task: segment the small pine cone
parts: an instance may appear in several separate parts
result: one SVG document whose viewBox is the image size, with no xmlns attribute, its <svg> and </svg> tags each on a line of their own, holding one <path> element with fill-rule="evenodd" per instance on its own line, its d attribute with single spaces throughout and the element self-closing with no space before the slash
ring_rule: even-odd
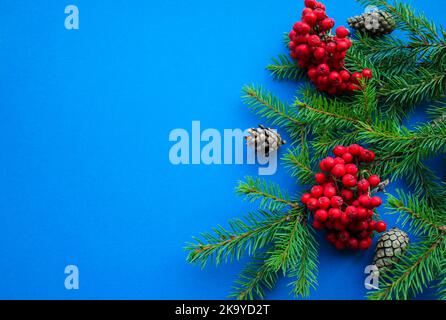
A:
<svg viewBox="0 0 446 320">
<path fill-rule="evenodd" d="M 392 265 L 392 263 L 398 261 L 398 256 L 403 254 L 409 243 L 409 239 L 408 235 L 404 232 L 397 228 L 394 228 L 381 235 L 377 243 L 373 264 L 377 266 L 379 270 L 380 269 Z"/>
<path fill-rule="evenodd" d="M 270 151 L 277 151 L 280 147 L 286 143 L 276 131 L 270 128 L 267 128 L 261 125 L 257 128 L 252 128 L 247 131 L 251 136 L 246 137 L 247 145 L 256 149 L 256 151 L 267 156 L 269 156 Z"/>
<path fill-rule="evenodd" d="M 373 37 L 379 37 L 388 34 L 392 33 L 396 27 L 396 23 L 392 16 L 388 12 L 382 11 L 373 11 L 375 12 L 365 13 L 361 15 L 350 18 L 347 21 L 350 27 L 354 29 L 363 34 L 367 34 Z"/>
</svg>

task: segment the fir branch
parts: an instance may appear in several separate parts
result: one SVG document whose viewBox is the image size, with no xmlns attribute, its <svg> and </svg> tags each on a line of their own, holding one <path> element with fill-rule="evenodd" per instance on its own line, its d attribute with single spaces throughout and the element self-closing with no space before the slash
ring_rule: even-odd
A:
<svg viewBox="0 0 446 320">
<path fill-rule="evenodd" d="M 310 155 L 308 149 L 300 147 L 289 149 L 287 153 L 284 155 L 283 159 L 285 166 L 289 171 L 291 176 L 296 178 L 303 184 L 308 184 L 312 182 L 315 172 L 311 168 Z"/>
<path fill-rule="evenodd" d="M 271 251 L 270 256 L 266 263 L 275 271 L 283 270 L 282 271 L 285 276 L 288 269 L 296 263 L 298 263 L 299 253 L 301 249 L 300 244 L 298 241 L 302 235 L 301 230 L 307 226 L 301 226 L 306 221 L 302 219 L 295 219 L 284 224 L 276 234 L 273 250 Z M 299 208 L 298 216 L 303 217 L 303 210 Z"/>
<path fill-rule="evenodd" d="M 245 104 L 257 114 L 271 122 L 272 125 L 276 125 L 285 128 L 291 137 L 298 136 L 302 127 L 306 124 L 300 120 L 297 113 L 291 108 L 268 92 L 261 87 L 245 86 L 243 89 L 244 95 L 242 98 Z"/>
<path fill-rule="evenodd" d="M 286 55 L 281 54 L 278 58 L 272 60 L 273 63 L 267 66 L 266 69 L 272 73 L 274 79 L 281 81 L 285 80 L 289 80 L 298 81 L 303 79 L 306 75 L 303 68 L 301 68 L 293 61 Z"/>
<path fill-rule="evenodd" d="M 309 121 L 317 123 L 320 125 L 330 126 L 335 125 L 335 121 L 343 126 L 347 126 L 358 121 L 358 119 L 353 118 L 346 115 L 342 114 L 342 112 L 338 113 L 336 109 L 333 105 L 327 104 L 325 109 L 323 108 L 317 108 L 301 101 L 296 99 L 295 105 L 302 110 L 300 111 L 305 110 L 310 112 L 306 114 L 306 118 L 310 120 Z M 321 105 L 318 106 L 321 107 Z"/>
<path fill-rule="evenodd" d="M 277 272 L 272 270 L 266 263 L 269 255 L 264 253 L 254 257 L 252 260 L 239 275 L 239 279 L 235 283 L 232 294 L 228 297 L 240 300 L 246 300 L 265 299 L 265 290 L 272 290 L 278 280 Z"/>
<path fill-rule="evenodd" d="M 289 284 L 291 285 L 293 294 L 296 296 L 309 297 L 311 288 L 315 289 L 317 284 L 318 266 L 318 249 L 317 242 L 314 236 L 312 229 L 302 227 L 300 231 L 301 235 L 296 239 L 299 243 L 300 251 L 299 260 L 291 266 L 290 276 L 296 279 Z"/>
<path fill-rule="evenodd" d="M 398 198 L 391 195 L 388 196 L 388 203 L 387 207 L 390 211 L 387 212 L 390 214 L 399 214 L 399 220 L 404 226 L 409 225 L 411 232 L 417 235 L 425 235 L 432 236 L 442 231 L 442 229 L 446 223 L 446 212 L 442 213 L 436 212 L 432 205 L 426 201 L 421 200 L 417 197 L 410 194 L 406 194 L 400 190 L 397 190 Z"/>
<path fill-rule="evenodd" d="M 285 215 L 280 212 L 270 212 L 262 210 L 258 210 L 258 212 L 249 214 L 244 220 L 236 219 L 229 222 L 230 228 L 226 229 L 220 226 L 214 229 L 212 233 L 202 233 L 200 238 L 194 237 L 195 243 L 189 243 L 186 249 L 189 253 L 186 261 L 192 263 L 199 263 L 204 267 L 209 260 L 217 265 L 223 262 L 231 261 L 235 259 L 238 260 L 246 253 L 251 255 L 263 248 L 271 242 L 279 228 L 282 224 L 295 217 L 295 213 Z"/>
<path fill-rule="evenodd" d="M 246 177 L 244 181 L 240 181 L 236 189 L 236 193 L 239 195 L 244 195 L 248 201 L 253 202 L 260 199 L 259 208 L 271 211 L 280 211 L 286 207 L 295 208 L 299 207 L 298 203 L 290 200 L 288 195 L 282 192 L 279 186 L 275 184 L 259 179 L 260 178 L 255 179 L 251 177 Z"/>
<path fill-rule="evenodd" d="M 426 43 L 422 41 L 412 41 L 406 42 L 391 35 L 381 38 L 375 38 L 362 34 L 356 34 L 355 48 L 357 48 L 362 52 L 373 62 L 387 61 L 386 67 L 392 68 L 389 62 L 393 62 L 407 60 L 407 66 L 416 66 L 416 62 L 424 61 L 428 61 L 431 56 L 437 56 L 446 50 L 446 44 L 442 42 L 438 42 Z M 404 59 L 398 59 L 398 57 L 402 58 Z"/>
<path fill-rule="evenodd" d="M 289 44 L 291 41 L 289 35 L 289 33 L 288 32 L 284 32 L 282 37 L 283 43 L 286 48 L 289 48 Z"/>
<path fill-rule="evenodd" d="M 439 180 L 433 172 L 433 171 L 420 161 L 412 162 L 411 163 L 410 158 L 404 158 L 394 166 L 393 179 L 401 178 L 405 179 L 409 186 L 413 189 L 415 194 L 424 200 L 428 201 L 431 205 L 436 206 L 442 200 L 437 196 L 439 188 Z"/>
<path fill-rule="evenodd" d="M 397 115 L 400 119 L 408 112 L 413 110 L 413 107 L 424 101 L 435 101 L 442 98 L 446 90 L 446 75 L 445 70 L 433 70 L 421 67 L 420 67 L 415 71 L 408 71 L 404 74 L 399 76 L 395 76 L 386 79 L 386 84 L 381 88 L 380 93 L 384 102 L 389 109 L 390 115 Z"/>
<path fill-rule="evenodd" d="M 446 122 L 446 103 L 444 100 L 445 97 L 442 97 L 441 100 L 436 103 L 432 104 L 428 107 L 427 112 L 428 115 L 432 121 L 432 125 L 436 125 L 440 122 Z"/>
</svg>

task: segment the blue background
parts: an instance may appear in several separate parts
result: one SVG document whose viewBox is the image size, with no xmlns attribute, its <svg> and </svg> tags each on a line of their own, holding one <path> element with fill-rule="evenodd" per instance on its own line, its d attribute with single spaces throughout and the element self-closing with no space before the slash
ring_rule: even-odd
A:
<svg viewBox="0 0 446 320">
<path fill-rule="evenodd" d="M 169 132 L 176 127 L 190 130 L 192 120 L 200 120 L 202 128 L 246 128 L 261 122 L 242 105 L 239 98 L 242 85 L 249 83 L 263 84 L 284 99 L 291 100 L 296 84 L 274 82 L 264 68 L 274 56 L 286 52 L 282 44 L 282 35 L 299 17 L 303 4 L 301 0 L 149 1 L 124 1 L 74 0 L 70 2 L 1 0 L 0 8 L 0 298 L 63 299 L 225 299 L 243 262 L 204 269 L 186 263 L 183 247 L 191 237 L 231 218 L 243 216 L 252 207 L 233 194 L 235 183 L 244 176 L 257 174 L 257 166 L 172 166 L 169 161 Z M 371 260 L 373 252 L 349 254 L 339 253 L 321 240 L 319 288 L 310 295 L 314 299 L 362 299 L 365 293 L 363 269 Z M 328 12 L 340 25 L 350 16 L 361 13 L 363 9 L 352 0 L 326 0 Z M 416 6 L 437 22 L 444 22 L 443 1 L 416 1 Z M 80 31 L 69 31 L 64 28 L 64 7 L 73 3 L 80 8 Z M 80 268 L 80 291 L 69 291 L 64 288 L 64 267 L 73 263 Z M 283 167 L 278 173 L 268 179 L 279 183 L 292 194 L 299 189 Z M 268 298 L 291 299 L 287 285 L 290 279 L 283 279 Z M 391 227 L 395 218 L 385 217 Z"/>
</svg>

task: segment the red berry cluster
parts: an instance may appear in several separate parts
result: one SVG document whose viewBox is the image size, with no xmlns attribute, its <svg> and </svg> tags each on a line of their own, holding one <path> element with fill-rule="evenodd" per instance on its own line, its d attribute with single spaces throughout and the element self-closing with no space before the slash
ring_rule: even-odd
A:
<svg viewBox="0 0 446 320">
<path fill-rule="evenodd" d="M 334 149 L 334 157 L 328 157 L 319 162 L 322 172 L 315 174 L 316 185 L 312 187 L 310 192 L 303 195 L 301 199 L 305 206 L 314 213 L 313 228 L 318 229 L 327 229 L 326 239 L 340 250 L 347 248 L 352 250 L 359 249 L 366 250 L 372 245 L 372 235 L 374 231 L 381 233 L 386 230 L 386 224 L 382 221 L 373 221 L 374 210 L 382 204 L 381 198 L 377 196 L 372 196 L 371 191 L 380 184 L 380 177 L 376 175 L 369 175 L 367 170 L 361 170 L 360 165 L 373 162 L 375 158 L 375 153 L 356 144 L 346 147 L 337 145 Z"/>
<path fill-rule="evenodd" d="M 289 46 L 291 58 L 298 60 L 298 64 L 301 68 L 308 69 L 308 76 L 315 85 L 319 91 L 333 95 L 337 95 L 347 92 L 352 92 L 359 89 L 360 79 L 364 78 L 368 79 L 372 78 L 372 71 L 369 69 L 365 69 L 361 72 L 356 72 L 352 74 L 344 68 L 346 54 L 352 43 L 348 37 L 350 33 L 348 29 L 342 26 L 336 29 L 336 36 L 332 36 L 328 33 L 335 26 L 335 21 L 326 15 L 326 7 L 321 3 L 314 0 L 305 0 L 305 8 L 302 14 L 302 20 L 294 24 L 293 29 L 289 34 L 290 41 Z"/>
</svg>

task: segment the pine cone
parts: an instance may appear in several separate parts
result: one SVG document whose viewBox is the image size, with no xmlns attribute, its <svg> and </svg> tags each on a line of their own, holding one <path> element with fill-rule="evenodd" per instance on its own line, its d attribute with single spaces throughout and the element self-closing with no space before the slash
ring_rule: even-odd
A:
<svg viewBox="0 0 446 320">
<path fill-rule="evenodd" d="M 381 235 L 377 243 L 373 264 L 375 265 L 380 269 L 386 267 L 390 265 L 394 262 L 398 261 L 398 256 L 403 254 L 409 243 L 409 239 L 408 235 L 404 232 L 397 228 L 394 228 Z"/>
<path fill-rule="evenodd" d="M 350 18 L 347 21 L 350 27 L 354 29 L 363 34 L 367 34 L 373 37 L 379 37 L 388 34 L 392 33 L 396 27 L 396 23 L 392 16 L 388 13 L 384 11 L 373 11 L 375 12 L 365 13 L 361 15 Z"/>
<path fill-rule="evenodd" d="M 280 147 L 286 143 L 277 132 L 270 128 L 267 128 L 261 125 L 257 128 L 252 128 L 247 131 L 251 135 L 246 138 L 248 147 L 255 147 L 256 151 L 267 156 L 269 156 L 270 151 L 277 151 Z"/>
</svg>

